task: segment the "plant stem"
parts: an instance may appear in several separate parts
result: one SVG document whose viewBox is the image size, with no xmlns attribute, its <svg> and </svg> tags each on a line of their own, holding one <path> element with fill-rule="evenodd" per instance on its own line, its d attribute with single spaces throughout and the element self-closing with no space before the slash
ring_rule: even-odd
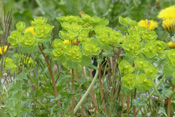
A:
<svg viewBox="0 0 175 117">
<path fill-rule="evenodd" d="M 105 113 L 107 113 L 105 106 L 104 100 L 103 97 L 104 99 L 103 91 L 103 87 L 101 81 L 101 62 L 99 65 L 99 85 L 101 97 L 102 104 L 104 109 Z M 101 60 L 102 58 L 102 53 L 101 51 L 100 58 Z"/>
<path fill-rule="evenodd" d="M 72 102 L 72 117 L 74 117 L 74 109 L 75 97 L 73 95 Z M 72 69 L 72 93 L 74 90 L 73 91 L 74 87 L 73 89 L 74 82 L 74 69 Z"/>
<path fill-rule="evenodd" d="M 156 89 L 159 87 L 164 80 L 165 79 L 165 75 L 164 75 L 157 86 L 156 85 Z M 147 103 L 150 98 L 151 98 L 155 91 L 155 89 L 154 89 L 146 100 Z M 140 107 L 137 111 L 136 113 L 138 113 L 138 111 L 142 108 Z"/>
<path fill-rule="evenodd" d="M 163 103 L 164 103 L 163 99 L 162 99 L 160 94 L 159 93 L 155 85 L 154 88 L 154 89 L 158 96 L 159 100 Z"/>
<path fill-rule="evenodd" d="M 81 104 L 82 113 L 82 117 L 85 117 L 84 108 L 83 109 L 83 104 Z M 82 77 L 78 74 L 78 70 L 76 70 L 76 74 L 77 78 L 78 78 Z M 81 93 L 80 88 L 79 86 L 79 93 Z M 80 94 L 80 98 L 81 100 L 81 96 Z"/>
<path fill-rule="evenodd" d="M 40 45 L 38 45 L 39 48 L 41 52 L 44 57 L 48 67 L 49 71 L 51 77 L 54 90 L 55 97 L 59 96 L 58 95 L 58 94 L 55 82 L 52 70 L 47 58 L 42 49 Z M 59 106 L 61 106 L 61 104 L 59 100 L 59 98 L 57 101 Z"/>
<path fill-rule="evenodd" d="M 160 40 L 165 41 L 166 38 L 168 34 L 168 32 L 167 32 L 162 36 L 164 37 Z"/>
<path fill-rule="evenodd" d="M 127 97 L 127 114 L 129 114 L 130 104 L 130 94 L 128 94 Z"/>
<path fill-rule="evenodd" d="M 133 105 L 133 117 L 136 117 L 136 107 L 137 106 Z M 135 87 L 134 95 L 133 99 L 134 97 L 134 101 L 136 98 L 136 89 Z"/>
<path fill-rule="evenodd" d="M 99 111 L 97 104 L 97 101 L 94 94 L 94 90 L 92 86 L 92 98 L 96 109 L 94 110 L 97 110 L 98 113 Z M 90 69 L 90 76 L 92 82 L 93 80 L 93 78 L 92 69 Z"/>
<path fill-rule="evenodd" d="M 165 74 L 159 83 L 156 87 L 156 89 L 159 87 L 165 78 Z M 149 96 L 146 101 L 148 101 L 153 94 L 154 94 L 155 90 L 153 90 Z"/>
<path fill-rule="evenodd" d="M 170 117 L 171 115 L 171 102 L 172 94 L 168 100 L 168 104 L 167 113 L 167 117 Z M 175 86 L 173 84 L 172 89 L 173 92 L 175 87 Z"/>
<path fill-rule="evenodd" d="M 42 8 L 42 5 L 40 1 L 39 0 L 35 0 L 39 7 Z"/>
<path fill-rule="evenodd" d="M 76 113 L 78 109 L 85 99 L 90 91 L 96 80 L 98 75 L 98 70 L 96 70 L 96 73 L 93 79 L 93 80 L 85 93 L 81 99 L 76 106 L 74 110 L 74 115 Z M 98 64 L 98 66 L 99 66 L 99 65 Z"/>
<path fill-rule="evenodd" d="M 117 57 L 115 57 L 114 47 L 113 49 L 114 59 L 113 72 L 113 81 L 112 86 L 113 84 L 112 89 L 112 97 L 113 95 L 113 91 L 115 93 L 115 83 L 116 81 L 115 78 L 116 80 L 115 75 L 116 71 L 115 68 L 117 67 L 117 63 L 122 49 L 120 47 L 117 54 Z M 114 95 L 115 95 L 116 94 L 114 94 Z"/>
</svg>

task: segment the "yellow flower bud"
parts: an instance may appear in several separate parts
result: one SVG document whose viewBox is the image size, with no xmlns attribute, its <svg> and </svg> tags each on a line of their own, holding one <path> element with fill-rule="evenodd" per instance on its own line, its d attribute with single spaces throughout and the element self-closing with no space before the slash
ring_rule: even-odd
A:
<svg viewBox="0 0 175 117">
<path fill-rule="evenodd" d="M 167 46 L 170 48 L 175 48 L 175 42 L 173 41 L 171 41 L 167 43 Z"/>
</svg>

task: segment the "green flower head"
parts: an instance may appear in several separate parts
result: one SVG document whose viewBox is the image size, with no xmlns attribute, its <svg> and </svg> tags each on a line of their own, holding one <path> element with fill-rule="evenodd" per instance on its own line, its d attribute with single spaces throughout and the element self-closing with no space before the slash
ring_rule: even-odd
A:
<svg viewBox="0 0 175 117">
<path fill-rule="evenodd" d="M 148 79 L 146 75 L 145 74 L 141 74 L 138 79 L 137 82 L 138 86 L 137 89 L 141 92 L 145 92 L 149 90 L 153 87 L 154 84 L 152 80 Z"/>
<path fill-rule="evenodd" d="M 149 62 L 141 58 L 137 58 L 134 62 L 136 67 L 137 67 L 142 70 L 143 70 L 153 65 Z"/>
<path fill-rule="evenodd" d="M 132 30 L 134 29 L 130 30 L 129 31 L 129 35 L 126 37 L 130 40 L 136 42 L 136 41 L 140 41 L 141 39 L 138 31 L 136 30 Z"/>
<path fill-rule="evenodd" d="M 89 36 L 89 34 L 90 30 L 88 29 L 82 29 L 80 32 L 79 37 L 78 35 L 78 40 L 81 42 L 87 41 L 86 40 Z"/>
<path fill-rule="evenodd" d="M 130 64 L 128 61 L 124 60 L 120 62 L 119 67 L 120 73 L 123 75 L 129 74 L 133 72 L 134 70 L 134 69 Z"/>
<path fill-rule="evenodd" d="M 136 86 L 136 75 L 132 74 L 127 74 L 129 75 L 125 75 L 125 76 L 121 78 L 122 84 L 123 87 L 129 89 L 130 90 L 134 90 Z"/>
<path fill-rule="evenodd" d="M 162 52 L 166 47 L 166 43 L 162 41 L 155 41 L 156 48 L 157 52 Z"/>
<path fill-rule="evenodd" d="M 12 46 L 13 47 L 17 47 L 18 45 L 19 40 L 21 39 L 21 32 L 17 31 L 13 31 L 13 33 L 12 31 L 9 37 L 8 36 L 8 41 Z"/>
<path fill-rule="evenodd" d="M 113 30 L 110 32 L 110 39 L 109 37 L 111 44 L 118 44 L 123 40 L 123 36 L 120 32 Z"/>
<path fill-rule="evenodd" d="M 60 49 L 55 49 L 52 51 L 52 55 L 57 58 L 63 55 L 64 53 L 64 51 Z"/>
<path fill-rule="evenodd" d="M 39 18 L 35 18 L 33 22 L 32 20 L 31 24 L 34 26 L 38 25 L 42 25 L 42 24 L 46 23 L 46 22 L 45 18 L 41 17 L 37 17 Z"/>
<path fill-rule="evenodd" d="M 80 50 L 79 46 L 73 46 L 69 48 L 66 50 L 66 55 L 67 59 L 69 59 L 75 62 L 81 62 L 82 54 Z"/>
<path fill-rule="evenodd" d="M 149 42 L 147 41 L 156 40 L 157 39 L 157 35 L 155 31 L 146 31 L 143 33 L 142 34 L 141 38 L 146 41 Z"/>
<path fill-rule="evenodd" d="M 64 22 L 61 24 L 63 29 L 67 31 L 77 32 L 81 32 L 80 31 L 82 28 L 82 26 L 74 22 L 72 23 Z"/>
<path fill-rule="evenodd" d="M 69 44 L 65 43 L 60 39 L 55 39 L 52 43 L 52 47 L 55 49 L 59 49 L 64 50 L 68 48 Z"/>
<path fill-rule="evenodd" d="M 150 66 L 152 67 L 149 67 L 144 70 L 147 76 L 151 77 L 152 78 L 156 78 L 154 77 L 158 74 L 158 70 L 160 70 L 156 67 Z"/>
<path fill-rule="evenodd" d="M 67 23 L 77 22 L 81 24 L 82 23 L 82 19 L 80 17 L 76 16 L 62 16 L 58 18 L 57 16 L 57 20 L 60 22 L 69 22 Z"/>
<path fill-rule="evenodd" d="M 23 32 L 25 28 L 25 23 L 21 21 L 20 21 L 16 24 L 16 28 L 18 30 L 16 31 Z"/>
<path fill-rule="evenodd" d="M 132 55 L 138 55 L 141 51 L 142 44 L 139 42 L 126 41 L 123 45 L 123 47 L 126 53 L 128 53 Z"/>
<path fill-rule="evenodd" d="M 17 67 L 13 62 L 14 61 L 10 58 L 6 57 L 5 59 L 4 57 L 5 67 L 5 71 L 6 69 L 8 71 L 10 68 L 11 72 L 15 72 Z"/>
<path fill-rule="evenodd" d="M 146 42 L 145 48 L 144 46 L 142 53 L 143 51 L 143 53 L 147 58 L 151 58 L 155 57 L 157 53 L 156 50 L 155 44 L 154 44 L 151 42 L 147 43 Z"/>
<path fill-rule="evenodd" d="M 69 32 L 65 31 L 60 31 L 59 34 L 60 38 L 64 40 L 73 40 L 77 39 L 78 35 L 78 33 L 73 31 L 67 31 Z"/>
<path fill-rule="evenodd" d="M 48 24 L 44 24 L 42 25 L 37 25 L 34 27 L 35 35 L 36 39 L 37 37 L 37 41 L 41 43 L 50 41 L 51 37 L 51 33 L 54 27 L 55 26 L 52 26 Z"/>
<path fill-rule="evenodd" d="M 94 55 L 98 55 L 99 54 L 101 50 L 97 43 L 93 42 L 87 42 L 89 41 L 85 42 L 82 44 L 83 52 L 84 53 L 87 55 L 91 56 Z"/>
<path fill-rule="evenodd" d="M 34 36 L 33 37 L 32 33 L 28 32 L 27 33 L 26 32 L 22 38 L 23 41 L 24 39 L 24 45 L 27 46 L 31 46 L 35 45 L 36 40 Z"/>
<path fill-rule="evenodd" d="M 104 33 L 95 37 L 97 38 L 97 39 L 100 43 L 101 44 L 109 44 L 109 42 L 110 42 L 108 33 Z"/>
</svg>

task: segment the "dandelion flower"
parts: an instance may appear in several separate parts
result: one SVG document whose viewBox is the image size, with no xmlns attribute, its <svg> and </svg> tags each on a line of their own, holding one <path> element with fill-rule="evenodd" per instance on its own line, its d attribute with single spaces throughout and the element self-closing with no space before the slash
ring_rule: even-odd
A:
<svg viewBox="0 0 175 117">
<path fill-rule="evenodd" d="M 173 6 L 171 6 L 167 8 L 161 10 L 158 15 L 158 18 L 163 19 L 171 19 L 175 18 L 175 5 Z"/>
<path fill-rule="evenodd" d="M 146 27 L 148 30 L 152 30 L 158 27 L 158 23 L 156 21 L 145 19 L 147 20 L 143 20 L 139 21 L 138 25 L 142 27 Z"/>
<path fill-rule="evenodd" d="M 4 54 L 3 53 L 3 46 L 1 46 L 0 49 L 0 55 Z M 5 54 L 7 50 L 7 46 L 4 46 L 4 52 Z"/>
<path fill-rule="evenodd" d="M 167 19 L 163 20 L 162 24 L 163 28 L 169 32 L 173 32 L 175 28 L 175 19 Z"/>
<path fill-rule="evenodd" d="M 35 35 L 34 28 L 31 26 L 27 28 L 23 31 L 25 32 L 23 33 L 30 32 L 34 35 Z"/>
</svg>

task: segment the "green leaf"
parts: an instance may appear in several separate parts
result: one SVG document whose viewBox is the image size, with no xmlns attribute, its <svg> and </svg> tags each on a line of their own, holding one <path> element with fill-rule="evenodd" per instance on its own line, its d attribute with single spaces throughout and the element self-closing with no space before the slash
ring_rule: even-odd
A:
<svg viewBox="0 0 175 117">
<path fill-rule="evenodd" d="M 27 76 L 25 71 L 23 70 L 21 74 L 20 72 L 20 74 L 16 76 L 16 80 L 20 80 L 27 79 Z"/>
<path fill-rule="evenodd" d="M 163 90 L 162 92 L 165 97 L 170 97 L 172 95 L 173 91 L 170 89 L 166 89 L 168 90 Z"/>
<path fill-rule="evenodd" d="M 89 56 L 83 55 L 81 60 L 80 64 L 84 66 L 89 66 L 87 65 L 91 64 L 91 60 Z"/>
<path fill-rule="evenodd" d="M 123 25 L 127 25 L 127 23 L 126 19 L 120 16 L 119 17 L 119 23 Z"/>
<path fill-rule="evenodd" d="M 27 53 L 31 54 L 36 53 L 34 52 L 38 49 L 37 48 L 36 46 L 31 46 L 29 47 L 23 47 L 20 49 L 22 53 Z"/>
<path fill-rule="evenodd" d="M 45 43 L 50 41 L 52 37 L 50 36 L 52 35 L 48 35 L 48 36 L 40 38 L 36 37 L 36 41 L 39 43 Z"/>
<path fill-rule="evenodd" d="M 17 91 L 21 90 L 22 85 L 22 81 L 19 81 L 14 84 L 16 85 L 13 85 L 14 82 L 11 83 L 8 89 L 8 91 Z"/>
<path fill-rule="evenodd" d="M 135 62 L 134 61 L 137 57 L 138 56 L 131 55 L 127 53 L 124 55 L 125 59 L 126 60 L 131 63 Z"/>
<path fill-rule="evenodd" d="M 97 67 L 91 64 L 87 66 L 89 69 L 99 69 Z"/>
<path fill-rule="evenodd" d="M 69 60 L 67 60 L 65 64 L 67 67 L 74 69 L 78 69 L 78 64 L 80 63 Z"/>
<path fill-rule="evenodd" d="M 54 49 L 44 49 L 43 51 L 46 55 L 51 56 L 52 56 L 52 50 Z"/>
<path fill-rule="evenodd" d="M 171 66 L 170 64 L 166 62 L 163 67 L 163 73 L 167 76 L 172 76 L 174 71 L 175 71 L 175 66 Z"/>
<path fill-rule="evenodd" d="M 113 52 L 109 51 L 104 51 L 102 55 L 106 57 L 112 57 L 113 56 Z"/>
</svg>

